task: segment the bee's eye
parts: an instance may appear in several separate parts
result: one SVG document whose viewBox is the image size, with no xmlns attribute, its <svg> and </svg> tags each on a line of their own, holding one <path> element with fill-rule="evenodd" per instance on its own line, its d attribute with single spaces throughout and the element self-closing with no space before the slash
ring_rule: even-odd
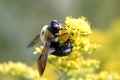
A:
<svg viewBox="0 0 120 80">
<path fill-rule="evenodd" d="M 60 23 L 56 20 L 52 20 L 54 21 L 51 21 L 50 26 L 55 29 L 60 29 L 61 27 Z"/>
<path fill-rule="evenodd" d="M 50 28 L 52 33 L 58 33 L 60 29 L 60 25 L 58 21 L 56 20 L 54 20 L 50 22 L 50 27 L 49 25 Z"/>
<path fill-rule="evenodd" d="M 59 29 L 60 28 L 59 24 L 54 24 L 53 27 Z"/>
</svg>

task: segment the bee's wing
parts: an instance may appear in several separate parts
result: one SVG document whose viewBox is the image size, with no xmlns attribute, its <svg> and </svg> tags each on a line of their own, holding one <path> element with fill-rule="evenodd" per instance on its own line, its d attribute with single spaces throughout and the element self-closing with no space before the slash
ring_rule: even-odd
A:
<svg viewBox="0 0 120 80">
<path fill-rule="evenodd" d="M 38 62 L 38 69 L 41 76 L 44 72 L 46 66 L 48 55 L 49 45 L 49 41 L 47 44 L 46 42 L 44 49 L 43 49 L 41 54 L 38 59 L 37 64 Z"/>
<path fill-rule="evenodd" d="M 28 47 L 33 47 L 34 45 L 40 41 L 40 34 L 37 34 L 33 40 L 29 43 L 27 47 L 30 48 Z"/>
<path fill-rule="evenodd" d="M 48 56 L 48 54 L 46 53 L 42 54 L 39 56 L 37 63 L 38 65 L 38 70 L 41 76 L 42 75 L 43 75 L 46 65 Z"/>
<path fill-rule="evenodd" d="M 41 29 L 39 35 L 38 33 L 35 37 L 27 47 L 33 47 L 36 43 L 40 43 L 40 44 L 44 45 L 44 44 L 46 40 L 47 35 L 46 37 L 47 29 L 48 25 L 44 25 Z"/>
</svg>

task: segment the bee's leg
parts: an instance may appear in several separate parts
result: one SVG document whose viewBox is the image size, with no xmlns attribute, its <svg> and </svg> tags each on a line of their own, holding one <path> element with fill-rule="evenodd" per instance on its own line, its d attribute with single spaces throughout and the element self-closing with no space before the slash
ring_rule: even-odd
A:
<svg viewBox="0 0 120 80">
<path fill-rule="evenodd" d="M 29 43 L 27 47 L 32 47 L 37 43 L 39 42 L 40 38 L 40 34 L 37 34 L 33 40 L 32 39 L 31 43 Z"/>
</svg>

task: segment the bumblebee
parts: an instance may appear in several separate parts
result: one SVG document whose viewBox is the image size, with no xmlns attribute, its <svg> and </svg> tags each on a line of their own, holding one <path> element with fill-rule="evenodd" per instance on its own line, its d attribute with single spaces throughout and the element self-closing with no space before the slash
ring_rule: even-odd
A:
<svg viewBox="0 0 120 80">
<path fill-rule="evenodd" d="M 61 32 L 63 28 L 62 27 L 60 23 L 56 20 L 52 20 L 48 25 L 43 26 L 39 34 L 37 35 L 36 36 L 28 46 L 28 47 L 32 47 L 40 41 L 42 44 L 44 48 L 43 48 L 42 52 L 39 57 L 37 61 L 38 67 L 38 68 L 40 75 L 43 75 L 45 68 L 47 62 L 48 54 L 53 55 L 60 57 L 66 56 L 69 55 L 72 50 L 72 44 L 70 39 L 69 36 L 64 35 L 67 33 L 64 33 L 64 29 L 63 32 Z M 65 38 L 63 41 L 60 39 Z M 66 37 L 63 37 L 64 36 Z"/>
</svg>

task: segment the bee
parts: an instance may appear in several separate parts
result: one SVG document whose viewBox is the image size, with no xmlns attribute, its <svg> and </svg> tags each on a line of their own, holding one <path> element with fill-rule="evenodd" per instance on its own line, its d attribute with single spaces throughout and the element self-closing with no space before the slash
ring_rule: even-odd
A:
<svg viewBox="0 0 120 80">
<path fill-rule="evenodd" d="M 40 75 L 43 75 L 46 65 L 48 57 L 48 54 L 54 55 L 60 57 L 66 56 L 70 54 L 72 50 L 72 45 L 71 41 L 69 37 L 61 37 L 65 35 L 63 34 L 61 34 L 62 28 L 60 23 L 56 20 L 52 20 L 48 25 L 43 26 L 39 34 L 37 35 L 36 36 L 31 42 L 28 46 L 28 47 L 32 47 L 40 41 L 42 44 L 44 48 L 43 49 L 39 57 L 38 58 L 37 62 L 38 68 L 38 72 L 39 70 Z M 60 40 L 61 38 L 66 38 L 61 44 Z"/>
</svg>

